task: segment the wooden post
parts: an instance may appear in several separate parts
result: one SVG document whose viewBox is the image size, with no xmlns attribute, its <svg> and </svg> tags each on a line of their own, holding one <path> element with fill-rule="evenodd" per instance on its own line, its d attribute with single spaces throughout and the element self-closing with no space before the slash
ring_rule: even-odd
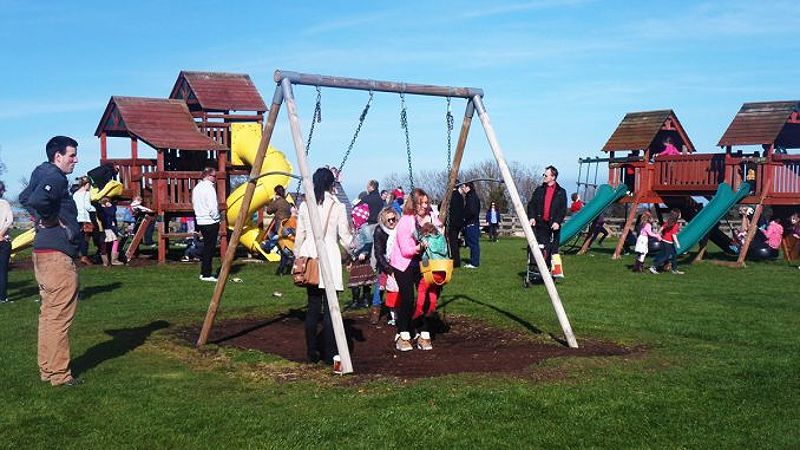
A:
<svg viewBox="0 0 800 450">
<path fill-rule="evenodd" d="M 100 145 L 101 159 L 101 163 L 104 163 L 107 158 L 107 135 L 105 131 L 103 131 L 100 135 Z"/>
<path fill-rule="evenodd" d="M 227 237 L 228 231 L 227 214 L 227 206 L 224 200 L 227 198 L 227 181 L 228 177 L 226 172 L 227 152 L 226 150 L 221 150 L 217 152 L 217 179 L 216 186 L 218 199 L 220 199 L 220 228 L 219 232 L 220 240 L 220 255 L 224 255 L 227 251 L 228 242 Z"/>
<path fill-rule="evenodd" d="M 168 241 L 165 236 L 168 226 L 168 216 L 165 215 L 164 205 L 167 199 L 166 182 L 164 179 L 165 163 L 165 149 L 157 150 L 157 171 L 158 177 L 155 181 L 154 186 L 154 195 L 156 199 L 155 206 L 159 218 L 159 222 L 157 226 L 159 235 L 158 244 L 158 264 L 165 263 Z"/>
<path fill-rule="evenodd" d="M 131 141 L 131 158 L 135 160 L 138 159 L 138 139 L 132 136 Z"/>
<path fill-rule="evenodd" d="M 546 264 L 532 229 L 524 207 L 520 198 L 509 169 L 497 140 L 487 112 L 480 96 L 476 95 L 472 98 L 487 137 L 491 149 L 496 159 L 518 217 L 543 279 L 559 322 L 561 326 L 568 344 L 572 348 L 577 348 L 578 345 L 567 316 L 562 304 L 549 269 Z"/>
<path fill-rule="evenodd" d="M 746 267 L 745 261 L 749 247 L 755 234 L 758 229 L 758 221 L 763 210 L 763 203 L 771 190 L 772 184 L 772 175 L 770 172 L 762 184 L 762 191 L 760 196 L 758 205 L 756 207 L 753 219 L 750 222 L 745 241 L 740 249 L 740 253 L 737 259 L 737 265 L 740 267 Z"/>
<path fill-rule="evenodd" d="M 348 347 L 336 291 L 333 280 L 333 271 L 331 267 L 324 241 L 322 220 L 313 185 L 311 174 L 309 170 L 295 102 L 293 95 L 291 81 L 287 78 L 283 78 L 280 82 L 286 104 L 299 170 L 302 178 L 310 221 L 323 283 L 337 347 L 342 365 L 341 370 L 343 374 L 352 373 L 353 369 Z"/>
<path fill-rule="evenodd" d="M 220 272 L 210 304 L 206 315 L 200 335 L 196 344 L 199 347 L 206 344 L 212 326 L 216 316 L 225 287 L 235 253 L 243 227 L 247 219 L 247 214 L 256 186 L 256 179 L 260 173 L 271 138 L 282 100 L 281 90 L 278 86 L 275 92 L 272 105 L 253 164 L 251 168 L 250 176 L 229 244 L 224 255 Z"/>
<path fill-rule="evenodd" d="M 135 138 L 131 138 L 131 157 L 133 160 L 133 165 L 131 166 L 130 179 L 130 185 L 124 187 L 124 188 L 133 190 L 134 195 L 142 195 L 141 182 L 141 169 L 138 163 L 138 139 L 134 137 Z"/>
<path fill-rule="evenodd" d="M 577 253 L 577 255 L 582 255 L 586 253 L 587 253 L 593 242 L 592 235 L 593 235 L 593 231 L 591 227 L 591 223 L 590 222 L 588 231 L 583 243 L 580 249 Z"/>
<path fill-rule="evenodd" d="M 709 238 L 707 234 L 700 242 L 700 247 L 698 253 L 692 261 L 692 264 L 697 264 L 703 261 L 704 256 L 707 250 Z"/>
<path fill-rule="evenodd" d="M 439 213 L 442 224 L 446 224 L 449 204 L 458 174 L 469 131 L 474 113 L 474 105 L 472 100 L 468 100 L 457 145 L 448 179 L 448 183 L 444 195 L 442 202 L 439 209 Z"/>
<path fill-rule="evenodd" d="M 611 258 L 615 260 L 620 259 L 621 251 L 624 245 L 627 236 L 633 226 L 636 214 L 639 204 L 639 199 L 635 199 L 632 203 L 628 216 L 613 255 Z"/>
<path fill-rule="evenodd" d="M 131 242 L 125 254 L 127 260 L 129 261 L 133 258 L 140 243 L 147 229 L 150 225 L 155 219 L 154 214 L 146 214 L 144 218 L 141 222 L 137 231 L 133 237 Z"/>
</svg>

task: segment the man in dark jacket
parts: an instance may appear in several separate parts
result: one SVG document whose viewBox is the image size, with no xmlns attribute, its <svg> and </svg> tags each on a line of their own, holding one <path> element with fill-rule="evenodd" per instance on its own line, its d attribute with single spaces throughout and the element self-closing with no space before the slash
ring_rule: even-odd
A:
<svg viewBox="0 0 800 450">
<path fill-rule="evenodd" d="M 537 241 L 542 244 L 549 245 L 550 255 L 559 253 L 560 229 L 565 217 L 567 206 L 567 200 L 566 191 L 557 182 L 558 170 L 552 166 L 548 166 L 543 173 L 543 183 L 534 192 L 527 206 L 527 214 L 534 231 Z"/>
<path fill-rule="evenodd" d="M 460 245 L 459 236 L 463 228 L 464 222 L 464 198 L 461 192 L 462 189 L 460 185 L 452 193 L 448 208 L 447 221 L 447 236 L 451 258 L 452 258 L 454 267 L 460 267 L 461 262 L 460 255 Z"/>
<path fill-rule="evenodd" d="M 473 183 L 469 182 L 463 185 L 462 190 L 465 199 L 464 220 L 464 231 L 465 241 L 470 250 L 470 262 L 464 266 L 467 268 L 477 268 L 480 264 L 480 247 L 479 243 L 480 231 L 480 221 L 479 223 L 481 205 L 480 200 L 474 189 Z"/>
<path fill-rule="evenodd" d="M 380 194 L 378 181 L 374 180 L 370 180 L 367 185 L 367 195 L 361 200 L 368 205 L 369 211 L 369 216 L 367 220 L 367 224 L 377 224 L 379 214 L 384 207 L 385 203 Z"/>
<path fill-rule="evenodd" d="M 73 378 L 70 369 L 69 330 L 77 308 L 78 274 L 74 260 L 78 253 L 78 241 L 81 230 L 78 224 L 76 206 L 69 192 L 69 184 L 66 175 L 72 173 L 77 162 L 77 141 L 65 136 L 56 136 L 49 140 L 46 146 L 47 161 L 36 167 L 30 177 L 29 184 L 19 196 L 20 202 L 35 219 L 36 234 L 33 245 L 33 260 L 36 280 L 40 288 L 41 302 L 38 335 L 38 362 L 41 379 L 55 386 L 76 386 L 80 381 Z"/>
</svg>

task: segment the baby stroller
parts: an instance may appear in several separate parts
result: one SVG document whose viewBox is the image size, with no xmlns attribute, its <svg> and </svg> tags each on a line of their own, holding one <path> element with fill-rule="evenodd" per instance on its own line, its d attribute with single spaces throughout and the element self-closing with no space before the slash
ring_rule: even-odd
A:
<svg viewBox="0 0 800 450">
<path fill-rule="evenodd" d="M 523 287 L 527 288 L 532 284 L 539 284 L 543 283 L 543 278 L 540 272 L 530 247 L 526 247 L 526 251 L 527 257 L 525 274 L 523 280 Z M 552 242 L 548 241 L 547 243 L 539 243 L 539 248 L 544 258 L 547 267 L 550 267 L 551 263 L 551 254 Z"/>
</svg>

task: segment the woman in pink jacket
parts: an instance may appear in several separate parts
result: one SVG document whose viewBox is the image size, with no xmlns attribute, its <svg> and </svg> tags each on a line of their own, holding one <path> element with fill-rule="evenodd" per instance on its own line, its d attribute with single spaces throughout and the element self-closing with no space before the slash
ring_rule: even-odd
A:
<svg viewBox="0 0 800 450">
<path fill-rule="evenodd" d="M 417 229 L 426 223 L 434 223 L 430 213 L 429 200 L 427 194 L 422 189 L 416 189 L 407 196 L 402 210 L 403 214 L 396 227 L 396 235 L 390 254 L 390 265 L 399 288 L 400 302 L 397 308 L 397 329 L 398 333 L 395 338 L 396 349 L 405 352 L 413 349 L 411 337 L 412 327 L 412 318 L 415 306 L 418 282 L 421 278 L 420 267 L 421 256 L 425 250 L 425 242 L 419 242 L 415 237 Z M 427 320 L 423 320 L 419 334 L 416 338 L 416 346 L 422 350 L 432 350 L 432 345 Z"/>
</svg>

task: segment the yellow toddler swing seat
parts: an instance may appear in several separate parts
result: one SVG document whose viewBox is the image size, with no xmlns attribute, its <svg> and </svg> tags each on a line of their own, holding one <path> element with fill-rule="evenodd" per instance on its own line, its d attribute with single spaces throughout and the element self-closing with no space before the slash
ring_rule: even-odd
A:
<svg viewBox="0 0 800 450">
<path fill-rule="evenodd" d="M 427 262 L 420 262 L 420 271 L 425 281 L 430 285 L 434 285 L 444 286 L 451 280 L 453 269 L 453 259 L 428 259 Z"/>
</svg>

